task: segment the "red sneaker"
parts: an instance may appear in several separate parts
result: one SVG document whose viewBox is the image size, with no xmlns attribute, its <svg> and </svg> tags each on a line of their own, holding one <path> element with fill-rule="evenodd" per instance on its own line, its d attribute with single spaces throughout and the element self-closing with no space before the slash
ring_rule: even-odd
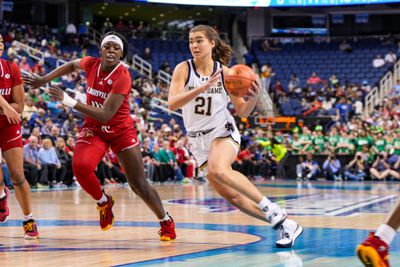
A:
<svg viewBox="0 0 400 267">
<path fill-rule="evenodd" d="M 107 199 L 107 201 L 105 203 L 101 204 L 97 204 L 97 209 L 99 210 L 100 218 L 100 225 L 103 231 L 105 231 L 111 228 L 111 227 L 114 223 L 114 216 L 112 210 L 113 204 L 114 206 L 114 201 L 112 197 L 113 196 L 106 195 Z"/>
<path fill-rule="evenodd" d="M 23 222 L 23 226 L 25 234 L 24 235 L 24 239 L 28 240 L 32 240 L 37 239 L 39 238 L 39 234 L 37 228 L 37 226 L 35 220 L 31 219 L 27 221 L 25 221 Z"/>
<path fill-rule="evenodd" d="M 172 218 L 171 216 L 169 220 L 165 220 L 161 222 L 160 221 L 161 228 L 159 232 L 161 242 L 162 241 L 168 241 L 175 240 L 176 238 L 175 226 Z"/>
<path fill-rule="evenodd" d="M 4 198 L 0 199 L 0 223 L 4 223 L 7 221 L 9 214 L 8 202 L 7 200 L 10 193 L 8 188 L 5 185 L 4 190 L 6 195 Z"/>
<path fill-rule="evenodd" d="M 389 254 L 388 256 L 389 246 L 378 237 L 375 236 L 373 232 L 371 232 L 369 237 L 365 241 L 359 245 L 356 249 L 357 254 L 362 263 L 367 267 L 390 267 L 389 262 Z"/>
</svg>

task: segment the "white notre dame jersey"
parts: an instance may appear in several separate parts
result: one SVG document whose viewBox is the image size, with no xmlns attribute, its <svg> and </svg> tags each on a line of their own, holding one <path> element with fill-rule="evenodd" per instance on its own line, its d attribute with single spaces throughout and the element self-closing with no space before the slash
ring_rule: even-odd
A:
<svg viewBox="0 0 400 267">
<path fill-rule="evenodd" d="M 189 139 L 190 150 L 195 158 L 200 168 L 205 172 L 207 172 L 206 168 L 208 160 L 208 156 L 213 140 L 220 138 L 225 138 L 232 145 L 237 155 L 240 145 L 240 134 L 236 126 L 233 118 L 227 108 L 227 106 L 230 100 L 224 87 L 222 71 L 221 78 L 216 85 L 210 87 L 207 92 L 202 93 L 183 107 L 183 115 L 184 123 Z M 190 90 L 200 86 L 208 80 L 211 76 L 201 76 L 196 72 L 193 60 L 188 60 L 187 62 L 189 69 L 188 79 L 185 86 L 185 90 Z M 222 67 L 221 63 L 214 62 L 213 74 Z"/>
<path fill-rule="evenodd" d="M 191 101 L 182 108 L 184 125 L 188 132 L 202 131 L 214 128 L 222 125 L 230 117 L 232 117 L 227 107 L 230 100 L 224 87 L 223 76 L 221 71 L 221 78 L 215 85 L 210 87 L 207 91 L 198 95 L 195 99 Z M 188 78 L 184 90 L 191 90 L 198 87 L 207 82 L 210 76 L 202 76 L 196 71 L 194 63 L 192 59 L 187 61 L 189 71 L 188 72 Z M 222 68 L 222 64 L 214 60 L 214 64 L 213 75 L 218 69 Z"/>
</svg>

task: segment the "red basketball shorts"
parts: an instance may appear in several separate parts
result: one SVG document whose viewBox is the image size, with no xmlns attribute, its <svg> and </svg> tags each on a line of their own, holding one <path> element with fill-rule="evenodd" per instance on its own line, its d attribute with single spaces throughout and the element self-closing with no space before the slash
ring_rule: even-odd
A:
<svg viewBox="0 0 400 267">
<path fill-rule="evenodd" d="M 107 152 L 110 146 L 114 153 L 115 153 L 137 146 L 139 143 L 136 130 L 132 127 L 117 127 L 109 126 L 93 127 L 87 126 L 89 127 L 83 127 L 81 131 L 78 136 L 76 144 L 79 145 L 86 144 L 95 146 L 101 149 L 102 151 Z"/>
<path fill-rule="evenodd" d="M 0 126 L 0 147 L 2 151 L 3 152 L 4 152 L 13 148 L 20 147 L 24 146 L 23 145 L 22 138 L 22 133 L 20 124 L 7 124 L 9 123 Z"/>
</svg>

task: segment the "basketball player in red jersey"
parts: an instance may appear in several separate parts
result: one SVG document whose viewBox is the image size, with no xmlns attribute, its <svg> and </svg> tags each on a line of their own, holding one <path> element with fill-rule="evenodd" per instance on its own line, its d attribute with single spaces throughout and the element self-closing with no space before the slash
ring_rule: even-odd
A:
<svg viewBox="0 0 400 267">
<path fill-rule="evenodd" d="M 159 233 L 162 241 L 168 241 L 176 238 L 173 219 L 165 212 L 157 191 L 147 182 L 137 134 L 133 126 L 133 122 L 131 118 L 128 99 L 131 89 L 131 76 L 120 60 L 126 56 L 128 43 L 123 36 L 115 32 L 109 32 L 103 36 L 100 47 L 101 58 L 87 57 L 71 61 L 59 67 L 44 77 L 26 77 L 25 81 L 34 88 L 39 87 L 58 77 L 65 75 L 74 71 L 84 70 L 87 80 L 87 103 L 78 102 L 70 97 L 59 88 L 51 87 L 50 93 L 60 99 L 63 104 L 73 108 L 85 115 L 85 121 L 77 141 L 73 161 L 73 171 L 83 189 L 97 201 L 100 214 L 100 225 L 103 231 L 109 229 L 114 223 L 112 208 L 114 201 L 110 195 L 106 195 L 101 189 L 99 181 L 94 172 L 96 167 L 110 146 L 118 158 L 126 172 L 128 182 L 132 190 L 144 201 L 160 220 L 161 228 Z"/>
<path fill-rule="evenodd" d="M 20 123 L 20 115 L 23 111 L 24 105 L 25 104 L 23 83 L 20 70 L 17 65 L 0 58 L 0 149 L 1 149 L 11 175 L 11 180 L 15 190 L 15 194 L 24 215 L 23 226 L 25 232 L 24 239 L 37 239 L 39 236 L 35 220 L 33 218 L 31 210 L 31 192 L 29 184 L 25 179 L 24 175 L 23 164 L 22 135 Z M 8 200 L 9 192 L 8 188 L 4 185 L 3 176 L 0 167 L 0 222 L 5 223 L 9 215 Z M 3 39 L 0 36 L 0 57 L 2 56 L 4 49 Z"/>
</svg>

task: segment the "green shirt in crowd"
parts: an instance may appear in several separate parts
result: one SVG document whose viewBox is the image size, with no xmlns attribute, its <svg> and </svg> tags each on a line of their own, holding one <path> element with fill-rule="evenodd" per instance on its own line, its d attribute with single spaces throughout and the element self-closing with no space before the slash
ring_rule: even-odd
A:
<svg viewBox="0 0 400 267">
<path fill-rule="evenodd" d="M 313 144 L 315 148 L 316 146 L 317 152 L 321 153 L 325 152 L 326 148 L 325 147 L 325 143 L 326 141 L 324 136 L 316 136 L 313 140 Z"/>
</svg>

